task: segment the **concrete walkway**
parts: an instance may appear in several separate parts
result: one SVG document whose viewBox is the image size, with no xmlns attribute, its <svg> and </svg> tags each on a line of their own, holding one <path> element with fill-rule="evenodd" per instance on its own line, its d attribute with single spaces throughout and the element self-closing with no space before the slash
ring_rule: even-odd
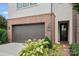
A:
<svg viewBox="0 0 79 59">
<path fill-rule="evenodd" d="M 18 53 L 22 48 L 23 47 L 23 43 L 10 43 L 6 44 L 0 45 L 0 56 L 19 56 Z M 62 49 L 63 53 L 64 51 L 64 56 L 70 56 L 69 45 L 67 44 L 61 44 L 62 46 L 63 51 Z"/>
<path fill-rule="evenodd" d="M 18 52 L 20 51 L 23 46 L 23 44 L 21 43 L 10 43 L 6 44 L 0 45 L 0 56 L 18 56 Z"/>
<path fill-rule="evenodd" d="M 69 44 L 65 43 L 67 44 L 62 44 L 62 48 L 64 53 L 64 56 L 70 56 L 70 53 Z"/>
</svg>

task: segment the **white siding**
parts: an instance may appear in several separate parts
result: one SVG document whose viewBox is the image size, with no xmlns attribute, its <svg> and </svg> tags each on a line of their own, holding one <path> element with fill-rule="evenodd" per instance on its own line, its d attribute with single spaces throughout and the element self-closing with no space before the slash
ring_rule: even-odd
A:
<svg viewBox="0 0 79 59">
<path fill-rule="evenodd" d="M 53 12 L 54 12 L 56 17 L 55 20 L 55 42 L 58 42 L 60 40 L 59 38 L 59 34 L 58 31 L 59 33 L 58 28 L 58 21 L 64 21 L 69 20 L 69 38 L 68 38 L 70 45 L 72 42 L 72 5 L 67 3 L 59 3 L 57 4 L 53 4 Z"/>
<path fill-rule="evenodd" d="M 16 3 L 10 3 L 8 4 L 9 6 L 9 11 L 8 9 L 9 13 L 9 19 L 12 18 L 20 17 L 29 16 L 42 14 L 46 13 L 50 13 L 50 3 L 40 3 L 42 4 L 38 3 L 38 5 L 33 7 L 27 8 L 25 8 L 18 10 L 16 6 Z"/>
</svg>

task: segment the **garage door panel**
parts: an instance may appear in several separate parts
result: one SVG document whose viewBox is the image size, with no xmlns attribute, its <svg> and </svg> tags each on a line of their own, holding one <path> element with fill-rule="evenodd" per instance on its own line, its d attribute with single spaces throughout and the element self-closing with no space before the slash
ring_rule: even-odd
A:
<svg viewBox="0 0 79 59">
<path fill-rule="evenodd" d="M 13 26 L 13 41 L 16 42 L 24 42 L 28 39 L 36 39 L 43 38 L 45 35 L 45 28 L 44 24 L 30 24 L 26 25 L 19 25 Z"/>
</svg>

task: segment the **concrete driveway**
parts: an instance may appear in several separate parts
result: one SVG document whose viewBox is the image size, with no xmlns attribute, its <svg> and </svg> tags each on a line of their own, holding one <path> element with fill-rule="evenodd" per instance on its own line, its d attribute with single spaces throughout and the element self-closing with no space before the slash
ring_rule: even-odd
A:
<svg viewBox="0 0 79 59">
<path fill-rule="evenodd" d="M 6 44 L 0 45 L 0 56 L 18 56 L 18 52 L 22 49 L 23 45 L 23 43 L 10 43 Z"/>
</svg>

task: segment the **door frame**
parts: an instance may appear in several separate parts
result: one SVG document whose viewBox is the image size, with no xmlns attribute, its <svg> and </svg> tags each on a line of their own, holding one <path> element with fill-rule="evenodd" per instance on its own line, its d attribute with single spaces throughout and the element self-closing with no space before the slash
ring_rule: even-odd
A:
<svg viewBox="0 0 79 59">
<path fill-rule="evenodd" d="M 69 44 L 69 21 L 58 21 L 58 41 L 61 42 L 60 35 L 60 24 L 63 23 L 67 23 L 68 24 L 68 28 L 67 33 L 68 31 L 68 35 L 67 38 L 68 36 L 67 41 Z M 63 40 L 63 42 L 64 42 L 64 41 Z"/>
</svg>

